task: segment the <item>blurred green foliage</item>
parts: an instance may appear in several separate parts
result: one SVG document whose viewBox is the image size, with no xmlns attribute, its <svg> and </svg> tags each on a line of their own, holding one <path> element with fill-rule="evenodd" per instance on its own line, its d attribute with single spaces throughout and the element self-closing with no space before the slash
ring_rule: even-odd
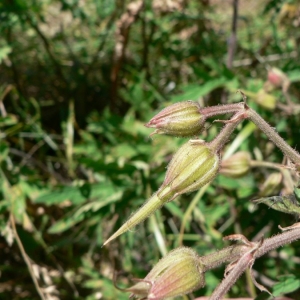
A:
<svg viewBox="0 0 300 300">
<path fill-rule="evenodd" d="M 128 14 L 129 0 L 28 0 L 2 0 L 0 4 L 0 139 L 0 245 L 1 299 L 38 299 L 38 294 L 14 236 L 12 220 L 17 224 L 17 231 L 46 299 L 127 299 L 129 295 L 114 288 L 113 280 L 114 270 L 121 270 L 117 277 L 117 286 L 128 287 L 132 282 L 131 278 L 142 278 L 160 257 L 181 243 L 191 246 L 201 255 L 224 247 L 222 236 L 240 232 L 250 239 L 262 234 L 270 236 L 278 232 L 278 225 L 289 226 L 294 220 L 289 216 L 250 201 L 258 196 L 260 189 L 273 170 L 263 166 L 254 168 L 244 178 L 232 179 L 219 175 L 207 189 L 181 197 L 168 204 L 134 231 L 125 234 L 102 249 L 102 244 L 162 183 L 167 165 L 172 155 L 185 140 L 162 136 L 148 138 L 151 131 L 143 126 L 157 111 L 174 102 L 184 100 L 197 100 L 204 106 L 241 101 L 236 89 L 242 89 L 248 97 L 248 104 L 259 112 L 293 146 L 299 149 L 300 123 L 299 99 L 300 95 L 300 29 L 300 2 L 287 0 L 239 1 L 235 53 L 232 61 L 228 63 L 228 50 L 231 46 L 232 3 L 228 1 L 186 0 L 159 1 L 143 0 L 144 6 L 133 15 Z M 299 243 L 294 243 L 258 260 L 254 267 L 257 272 L 257 280 L 268 286 L 280 280 L 274 287 L 274 295 L 286 294 L 299 300 Z M 254 160 L 282 164 L 282 154 L 253 126 L 244 122 L 225 150 L 232 153 L 239 149 L 250 152 Z M 257 98 L 267 79 L 267 70 L 271 67 L 280 68 L 290 80 L 289 90 L 274 89 L 268 92 L 276 101 L 276 109 L 268 110 Z M 224 267 L 208 273 L 206 287 L 194 293 L 194 296 L 210 295 L 223 276 Z M 252 284 L 243 277 L 230 292 L 230 296 L 248 296 Z M 200 138 L 211 140 L 221 128 L 221 124 L 210 122 Z M 277 193 L 291 192 L 286 183 L 291 173 L 287 169 Z"/>
</svg>

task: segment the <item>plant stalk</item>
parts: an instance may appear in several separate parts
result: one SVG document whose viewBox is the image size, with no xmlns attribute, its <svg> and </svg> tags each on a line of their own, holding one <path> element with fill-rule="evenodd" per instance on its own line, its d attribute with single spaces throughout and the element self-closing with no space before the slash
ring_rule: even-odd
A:
<svg viewBox="0 0 300 300">
<path fill-rule="evenodd" d="M 250 108 L 249 108 L 245 111 L 247 111 L 247 115 L 249 119 L 263 131 L 267 136 L 284 154 L 293 162 L 297 165 L 300 165 L 300 154 L 285 142 L 283 138 L 281 138 L 277 132 L 263 119 L 260 115 Z"/>
<path fill-rule="evenodd" d="M 201 114 L 205 116 L 205 118 L 208 118 L 213 116 L 225 114 L 230 113 L 234 113 L 240 111 L 244 109 L 244 102 L 240 102 L 240 103 L 229 104 L 212 106 L 210 107 L 204 107 L 199 110 Z"/>
<path fill-rule="evenodd" d="M 222 129 L 221 131 L 209 144 L 212 151 L 217 153 L 218 152 L 222 149 L 224 145 L 229 139 L 229 138 L 234 130 L 238 125 L 241 121 L 245 119 L 245 114 L 242 110 L 242 112 L 238 111 L 234 115 L 229 121 L 224 121 L 226 124 Z"/>
<path fill-rule="evenodd" d="M 200 262 L 204 265 L 203 272 L 213 269 L 217 267 L 226 262 L 234 262 L 240 259 L 244 255 L 251 250 L 251 245 L 239 244 L 224 248 L 216 252 L 205 255 L 199 258 Z M 297 226 L 289 230 L 287 230 L 282 233 L 276 235 L 263 241 L 263 243 L 259 246 L 255 252 L 254 258 L 256 259 L 262 256 L 268 252 L 300 239 L 300 223 L 296 223 Z"/>
</svg>

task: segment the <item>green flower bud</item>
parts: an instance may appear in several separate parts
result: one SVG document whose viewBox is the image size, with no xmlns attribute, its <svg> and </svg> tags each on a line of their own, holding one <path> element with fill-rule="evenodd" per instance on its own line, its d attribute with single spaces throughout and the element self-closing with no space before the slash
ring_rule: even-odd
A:
<svg viewBox="0 0 300 300">
<path fill-rule="evenodd" d="M 264 197 L 276 194 L 278 193 L 280 189 L 280 185 L 283 177 L 282 178 L 282 174 L 278 172 L 273 172 L 275 173 L 270 174 L 262 186 L 260 190 L 259 195 L 260 197 Z"/>
<path fill-rule="evenodd" d="M 179 102 L 169 106 L 164 109 L 150 120 L 145 126 L 147 127 L 156 128 L 156 130 L 150 135 L 157 134 L 164 134 L 183 137 L 193 136 L 197 135 L 202 131 L 205 120 L 203 116 L 200 112 L 200 106 L 197 102 L 191 101 L 187 101 L 183 102 Z"/>
<path fill-rule="evenodd" d="M 221 166 L 220 173 L 228 177 L 235 178 L 239 178 L 243 176 L 250 170 L 251 166 L 251 158 L 249 153 L 245 151 L 241 151 L 234 154 L 230 157 L 229 158 L 222 161 Z"/>
<path fill-rule="evenodd" d="M 149 198 L 147 202 L 124 223 L 104 244 L 105 245 L 112 240 L 142 222 L 154 212 L 163 206 L 167 202 L 171 201 L 179 195 L 197 190 L 214 179 L 218 172 L 220 161 L 219 156 L 212 151 L 209 145 L 200 140 L 190 140 L 182 146 L 174 156 L 169 165 L 164 182 L 158 191 Z"/>
<path fill-rule="evenodd" d="M 161 189 L 157 193 L 158 197 L 165 197 L 168 195 L 173 195 L 171 200 L 181 194 L 191 192 L 197 190 L 206 184 L 212 181 L 217 174 L 219 169 L 220 161 L 218 154 L 214 153 L 209 146 L 201 140 L 190 140 L 182 146 L 174 156 L 169 165 L 167 170 L 166 177 Z"/>
<path fill-rule="evenodd" d="M 183 295 L 191 292 L 204 286 L 205 282 L 203 267 L 196 252 L 189 248 L 181 247 L 172 251 L 159 261 L 146 277 L 140 282 L 126 290 L 132 293 L 129 297 L 147 297 L 147 299 L 157 300 Z"/>
<path fill-rule="evenodd" d="M 268 93 L 263 89 L 259 90 L 254 99 L 254 101 L 262 107 L 263 107 L 269 110 L 274 110 L 276 106 L 276 101 L 277 103 L 276 97 Z"/>
</svg>

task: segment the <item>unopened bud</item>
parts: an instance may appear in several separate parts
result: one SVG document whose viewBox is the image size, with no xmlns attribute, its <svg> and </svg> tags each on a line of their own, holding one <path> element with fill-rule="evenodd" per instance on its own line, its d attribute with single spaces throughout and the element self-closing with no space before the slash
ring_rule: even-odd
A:
<svg viewBox="0 0 300 300">
<path fill-rule="evenodd" d="M 180 194 L 187 193 L 197 190 L 206 184 L 212 181 L 219 171 L 220 160 L 219 155 L 213 152 L 209 146 L 201 140 L 190 140 L 182 146 L 174 156 L 168 167 L 165 179 L 161 188 L 157 193 L 158 197 L 164 197 L 168 194 L 173 194 L 171 200 Z"/>
<path fill-rule="evenodd" d="M 282 174 L 278 172 L 273 172 L 275 173 L 270 174 L 262 186 L 260 190 L 259 195 L 260 197 L 264 197 L 276 194 L 278 193 L 280 189 L 280 185 L 282 180 Z"/>
<path fill-rule="evenodd" d="M 194 136 L 198 134 L 202 131 L 205 119 L 200 112 L 200 106 L 197 102 L 191 101 L 186 101 L 184 102 L 180 102 L 169 106 L 164 109 L 150 120 L 145 126 L 147 127 L 156 128 L 156 130 L 150 135 L 157 134 L 164 134 L 182 137 Z"/>
<path fill-rule="evenodd" d="M 239 178 L 243 176 L 250 170 L 251 166 L 251 157 L 249 153 L 245 151 L 241 151 L 234 154 L 226 160 L 222 161 L 221 166 L 220 173 L 228 177 L 235 178 Z"/>
<path fill-rule="evenodd" d="M 212 181 L 219 171 L 220 160 L 218 155 L 211 149 L 209 145 L 200 140 L 190 140 L 182 146 L 174 156 L 169 165 L 164 182 L 158 191 L 136 212 L 104 243 L 104 245 L 142 222 L 153 213 L 160 208 L 167 202 L 171 201 L 181 194 L 191 192 L 196 190 L 208 183 Z"/>
<path fill-rule="evenodd" d="M 144 297 L 153 300 L 158 300 L 183 295 L 191 292 L 204 286 L 205 282 L 203 267 L 196 252 L 189 248 L 181 247 L 172 251 L 159 261 L 144 279 L 127 290 L 129 292 L 131 292 L 130 298 L 137 297 Z"/>
<path fill-rule="evenodd" d="M 290 84 L 290 81 L 287 75 L 279 69 L 277 68 L 271 68 L 268 72 L 268 80 L 273 86 L 277 88 L 282 88 L 286 92 Z"/>
<path fill-rule="evenodd" d="M 275 109 L 277 100 L 276 101 L 276 97 L 268 93 L 263 89 L 262 89 L 260 90 L 259 90 L 254 99 L 255 102 L 261 106 L 267 109 L 271 110 Z"/>
</svg>

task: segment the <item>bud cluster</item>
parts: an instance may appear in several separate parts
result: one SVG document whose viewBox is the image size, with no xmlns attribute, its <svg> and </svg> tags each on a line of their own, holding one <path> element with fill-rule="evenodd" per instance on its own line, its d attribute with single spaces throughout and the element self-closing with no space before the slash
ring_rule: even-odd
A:
<svg viewBox="0 0 300 300">
<path fill-rule="evenodd" d="M 142 222 L 153 213 L 160 208 L 166 203 L 174 199 L 181 194 L 192 192 L 211 182 L 219 172 L 220 164 L 220 152 L 232 132 L 240 121 L 244 119 L 244 111 L 240 112 L 242 107 L 240 104 L 234 105 L 215 107 L 201 110 L 198 104 L 192 101 L 188 101 L 172 105 L 163 110 L 149 122 L 146 126 L 154 126 L 161 132 L 177 135 L 189 135 L 195 132 L 194 130 L 197 126 L 197 132 L 201 130 L 204 121 L 207 116 L 223 113 L 238 111 L 226 125 L 216 138 L 209 143 L 195 139 L 187 142 L 176 152 L 167 169 L 165 179 L 158 191 L 152 195 L 145 204 L 124 223 L 109 239 L 105 241 L 104 245 Z M 185 127 L 185 131 L 180 130 Z M 187 117 L 191 114 L 192 118 Z M 184 120 L 188 121 L 186 125 Z"/>
<path fill-rule="evenodd" d="M 227 159 L 221 162 L 221 152 L 233 131 L 242 120 L 249 119 L 259 127 L 283 152 L 298 169 L 300 165 L 300 154 L 292 148 L 254 111 L 245 103 L 232 104 L 205 108 L 201 108 L 197 102 L 186 101 L 174 104 L 164 109 L 149 121 L 145 126 L 156 129 L 153 133 L 164 134 L 181 137 L 195 137 L 182 145 L 174 155 L 168 166 L 165 178 L 161 186 L 145 203 L 141 208 L 106 241 L 104 245 L 142 222 L 166 203 L 173 200 L 179 195 L 192 192 L 212 182 L 218 173 L 234 178 L 243 177 L 254 165 L 248 152 L 237 152 Z M 276 246 L 284 244 L 283 240 L 279 242 L 270 238 L 267 245 L 262 239 L 260 243 L 251 243 L 240 235 L 232 235 L 229 240 L 241 240 L 244 244 L 226 248 L 218 252 L 201 257 L 191 249 L 182 247 L 174 250 L 160 260 L 145 278 L 126 290 L 131 293 L 130 298 L 135 297 L 156 300 L 183 295 L 204 286 L 205 282 L 204 274 L 207 270 L 217 266 L 227 261 L 232 263 L 226 271 L 229 275 L 214 293 L 211 299 L 220 299 L 247 267 L 252 267 L 254 260 Z M 226 123 L 221 131 L 210 143 L 194 138 L 203 130 L 206 119 L 212 116 L 227 113 L 235 113 L 230 120 L 220 122 Z M 274 88 L 279 87 L 285 92 L 289 84 L 288 78 L 280 70 L 270 69 L 268 76 L 268 84 Z M 282 173 L 272 173 L 261 188 L 259 195 L 265 197 L 275 192 L 282 180 Z M 284 197 L 279 201 L 275 203 L 275 209 L 285 212 L 299 215 L 299 205 L 290 197 Z M 265 86 L 256 96 L 256 101 L 267 108 L 274 109 L 276 104 L 276 100 Z M 298 232 L 294 235 L 284 235 L 287 241 L 295 240 L 300 236 Z M 272 206 L 274 199 L 264 197 L 260 202 Z"/>
</svg>

